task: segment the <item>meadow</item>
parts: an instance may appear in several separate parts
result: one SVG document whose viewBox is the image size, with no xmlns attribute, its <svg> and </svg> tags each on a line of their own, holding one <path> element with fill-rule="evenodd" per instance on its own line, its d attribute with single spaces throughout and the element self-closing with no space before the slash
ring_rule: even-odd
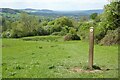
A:
<svg viewBox="0 0 120 80">
<path fill-rule="evenodd" d="M 102 69 L 99 71 L 100 70 L 93 72 L 87 71 L 88 60 L 89 44 L 88 42 L 80 41 L 81 40 L 75 41 L 65 41 L 64 42 L 63 37 L 57 36 L 37 36 L 33 37 L 30 37 L 14 39 L 13 38 L 9 39 L 3 38 L 2 41 L 2 77 L 5 78 L 117 78 L 118 76 L 118 47 L 117 45 L 111 46 L 105 46 L 95 45 L 94 48 L 94 65 L 98 66 Z M 76 68 L 84 70 L 87 70 L 85 71 L 77 71 L 75 70 Z"/>
</svg>

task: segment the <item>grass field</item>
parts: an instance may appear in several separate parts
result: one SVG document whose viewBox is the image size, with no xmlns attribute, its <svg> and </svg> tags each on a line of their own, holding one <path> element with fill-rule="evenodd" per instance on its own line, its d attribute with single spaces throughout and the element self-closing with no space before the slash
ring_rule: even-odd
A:
<svg viewBox="0 0 120 80">
<path fill-rule="evenodd" d="M 75 67 L 86 70 L 88 62 L 88 51 L 89 47 L 88 42 L 78 41 L 64 41 L 63 42 L 62 37 L 54 37 L 56 36 L 50 37 L 51 36 L 40 37 L 36 36 L 38 37 L 32 37 L 16 39 L 3 39 L 2 42 L 2 77 L 5 78 L 114 78 L 118 77 L 118 47 L 116 46 L 103 46 L 95 45 L 94 61 L 94 65 L 98 66 L 103 70 L 99 72 L 77 72 L 72 69 L 77 68 Z"/>
</svg>

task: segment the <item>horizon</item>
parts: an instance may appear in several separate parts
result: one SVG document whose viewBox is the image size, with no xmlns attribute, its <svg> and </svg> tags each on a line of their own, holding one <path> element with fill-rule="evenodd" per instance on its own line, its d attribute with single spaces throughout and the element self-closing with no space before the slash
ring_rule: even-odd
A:
<svg viewBox="0 0 120 80">
<path fill-rule="evenodd" d="M 6 7 L 5 9 L 8 9 L 19 10 L 31 9 L 36 10 L 44 10 L 57 11 L 62 11 L 66 12 L 77 11 L 83 11 L 96 10 L 104 10 L 102 9 L 92 9 L 80 10 L 75 10 L 67 11 L 61 10 L 57 10 L 45 9 L 41 9 L 29 8 L 24 8 L 22 9 L 18 8 L 20 9 L 10 8 Z M 2 8 L 1 7 L 1 9 L 2 9 Z"/>
<path fill-rule="evenodd" d="M 35 1 L 29 0 L 22 1 L 18 0 L 13 0 L 9 1 L 5 0 L 1 0 L 0 3 L 0 8 L 4 8 L 19 9 L 37 9 L 41 10 L 43 9 L 57 11 L 73 11 L 88 10 L 93 10 L 102 9 L 105 7 L 103 6 L 110 3 L 106 0 L 100 0 L 102 1 L 94 0 L 93 1 L 87 0 L 83 0 L 85 1 L 79 0 L 48 0 L 50 1 L 44 0 L 33 0 Z"/>
</svg>

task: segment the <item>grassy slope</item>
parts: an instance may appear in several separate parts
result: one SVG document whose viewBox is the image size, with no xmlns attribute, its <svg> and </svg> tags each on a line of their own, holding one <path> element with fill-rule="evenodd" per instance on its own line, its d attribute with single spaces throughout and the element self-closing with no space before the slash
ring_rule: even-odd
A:
<svg viewBox="0 0 120 80">
<path fill-rule="evenodd" d="M 59 78 L 65 77 L 63 78 L 74 78 L 72 77 L 79 78 L 91 78 L 95 77 L 100 78 L 107 78 L 105 77 L 112 78 L 117 77 L 118 71 L 117 73 L 118 65 L 118 51 L 117 46 L 103 46 L 95 45 L 95 51 L 94 60 L 94 64 L 102 68 L 111 70 L 100 73 L 81 73 L 70 71 L 71 68 L 77 67 L 84 68 L 87 66 L 88 54 L 88 47 L 89 47 L 87 42 L 77 41 L 71 41 L 67 42 L 61 41 L 38 41 L 24 41 L 21 39 L 3 39 L 3 46 L 2 50 L 3 50 L 2 54 L 3 64 L 2 63 L 3 71 L 3 78 L 9 77 L 20 78 L 28 78 L 32 77 L 37 78 L 35 77 L 46 78 L 56 78 L 60 77 Z"/>
</svg>

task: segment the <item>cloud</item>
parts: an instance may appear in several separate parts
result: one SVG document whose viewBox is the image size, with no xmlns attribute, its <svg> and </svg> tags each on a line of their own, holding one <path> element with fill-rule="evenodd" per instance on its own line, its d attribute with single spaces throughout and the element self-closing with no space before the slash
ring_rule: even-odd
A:
<svg viewBox="0 0 120 80">
<path fill-rule="evenodd" d="M 32 8 L 41 9 L 45 9 L 60 10 L 77 10 L 92 9 L 96 9 L 103 8 L 104 5 L 108 3 L 107 0 L 0 0 L 0 7 L 3 8 L 1 7 L 12 8 Z"/>
</svg>

